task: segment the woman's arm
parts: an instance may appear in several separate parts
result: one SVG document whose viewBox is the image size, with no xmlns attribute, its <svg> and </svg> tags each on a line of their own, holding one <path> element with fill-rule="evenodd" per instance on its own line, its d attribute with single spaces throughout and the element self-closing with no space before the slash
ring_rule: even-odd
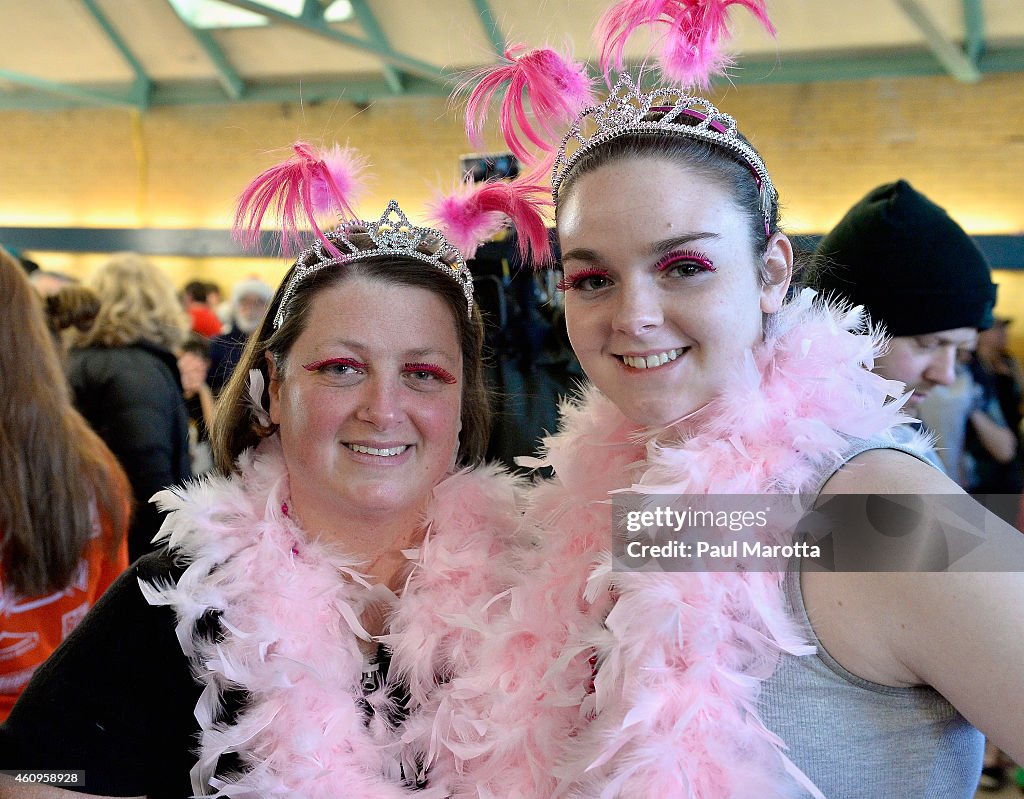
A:
<svg viewBox="0 0 1024 799">
<path fill-rule="evenodd" d="M 898 686 L 929 684 L 947 698 L 964 716 L 1015 759 L 1024 762 L 1024 673 L 1024 558 L 1024 535 L 995 521 L 971 532 L 999 551 L 1003 572 L 863 572 L 835 573 L 805 572 L 803 576 L 804 597 L 817 635 L 830 654 L 851 672 L 871 681 Z M 911 456 L 890 449 L 866 452 L 851 461 L 830 480 L 822 494 L 915 494 L 926 498 L 961 493 L 952 481 Z M 974 502 L 964 495 L 956 501 Z"/>
</svg>

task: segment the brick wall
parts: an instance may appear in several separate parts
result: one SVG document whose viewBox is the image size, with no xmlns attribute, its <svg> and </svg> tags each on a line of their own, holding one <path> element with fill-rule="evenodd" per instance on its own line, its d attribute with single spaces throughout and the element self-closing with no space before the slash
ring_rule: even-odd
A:
<svg viewBox="0 0 1024 799">
<path fill-rule="evenodd" d="M 143 115 L 121 110 L 91 109 L 45 112 L 0 111 L 4 145 L 0 150 L 0 226 L 227 227 L 235 194 L 255 174 L 281 157 L 281 147 L 296 139 L 350 142 L 371 159 L 375 181 L 363 206 L 374 212 L 393 196 L 414 216 L 419 215 L 435 184 L 455 181 L 459 155 L 468 151 L 458 113 L 437 97 L 381 100 L 366 108 L 343 101 L 311 105 L 275 104 L 155 108 Z M 949 210 L 971 233 L 1020 233 L 1024 226 L 1024 73 L 986 75 L 978 85 L 967 86 L 944 77 L 762 86 L 745 85 L 718 93 L 713 100 L 734 117 L 763 154 L 782 197 L 785 224 L 795 232 L 825 232 L 868 188 L 902 176 Z M 284 270 L 278 262 L 158 258 L 180 285 L 193 276 L 219 280 L 226 288 L 257 268 L 274 281 Z M 1000 312 L 1019 318 L 1024 338 L 1024 279 L 1001 274 Z M 40 253 L 45 267 L 87 275 L 103 257 Z M 486 144 L 500 147 L 493 135 Z"/>
</svg>

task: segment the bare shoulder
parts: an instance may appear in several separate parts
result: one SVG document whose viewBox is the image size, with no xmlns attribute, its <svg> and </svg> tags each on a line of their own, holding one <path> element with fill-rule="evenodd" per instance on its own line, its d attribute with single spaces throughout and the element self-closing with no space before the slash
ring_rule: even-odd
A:
<svg viewBox="0 0 1024 799">
<path fill-rule="evenodd" d="M 960 530 L 976 548 L 960 555 L 949 569 L 920 568 L 920 561 L 895 562 L 889 569 L 834 573 L 804 572 L 802 583 L 809 616 L 821 643 L 837 661 L 854 674 L 874 682 L 893 686 L 930 685 L 944 695 L 960 712 L 1008 752 L 1020 759 L 1024 754 L 1024 671 L 1011 665 L 1024 661 L 1024 536 L 982 508 L 939 471 L 908 454 L 891 450 L 868 451 L 853 459 L 831 478 L 822 492 L 822 500 L 839 495 L 916 495 L 919 506 L 939 516 L 949 507 L 959 515 Z M 848 503 L 851 510 L 843 520 L 844 525 L 868 524 L 855 509 L 871 505 L 866 501 Z M 928 529 L 941 538 L 946 528 L 936 525 Z M 921 554 L 912 548 L 911 557 Z"/>
<path fill-rule="evenodd" d="M 962 488 L 935 467 L 908 453 L 892 449 L 876 449 L 861 453 L 842 466 L 827 482 L 821 491 L 822 495 L 837 494 L 963 494 Z"/>
</svg>

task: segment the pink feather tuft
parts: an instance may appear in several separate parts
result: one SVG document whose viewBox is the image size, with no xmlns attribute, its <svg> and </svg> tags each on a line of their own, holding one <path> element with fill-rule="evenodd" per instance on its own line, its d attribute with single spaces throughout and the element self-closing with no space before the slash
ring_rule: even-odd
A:
<svg viewBox="0 0 1024 799">
<path fill-rule="evenodd" d="M 523 261 L 538 267 L 550 264 L 552 257 L 548 232 L 543 212 L 545 207 L 550 207 L 550 193 L 541 185 L 524 183 L 520 181 L 487 181 L 475 184 L 464 182 L 452 193 L 441 197 L 430 206 L 430 213 L 449 241 L 460 249 L 466 259 L 472 258 L 480 243 L 490 238 L 504 226 L 506 219 L 511 219 L 517 231 L 519 254 Z"/>
<path fill-rule="evenodd" d="M 319 153 L 323 169 L 314 170 L 312 176 L 311 198 L 314 210 L 320 214 L 342 214 L 349 217 L 354 217 L 352 210 L 353 201 L 362 194 L 365 187 L 364 173 L 369 160 L 352 147 L 336 145 Z"/>
<path fill-rule="evenodd" d="M 303 141 L 293 144 L 294 154 L 287 160 L 264 171 L 249 184 L 239 197 L 233 227 L 234 238 L 247 250 L 258 251 L 263 221 L 269 211 L 276 216 L 280 225 L 280 248 L 283 253 L 291 254 L 303 248 L 305 226 L 310 227 L 329 251 L 339 257 L 341 253 L 327 238 L 315 219 L 318 214 L 334 213 L 353 218 L 352 201 L 362 187 L 361 173 L 366 161 L 350 148 L 334 147 L 331 151 L 319 152 Z"/>
<path fill-rule="evenodd" d="M 600 67 L 610 84 L 611 69 L 622 71 L 625 43 L 634 31 L 646 25 L 667 27 L 660 39 L 659 64 L 666 78 L 686 87 L 695 86 L 707 91 L 712 75 L 724 73 L 732 60 L 721 50 L 721 43 L 728 35 L 728 7 L 736 3 L 748 9 L 761 23 L 770 35 L 775 36 L 775 30 L 768 17 L 764 0 L 621 0 L 603 15 L 594 33 L 600 48 Z"/>
<path fill-rule="evenodd" d="M 470 94 L 466 112 L 466 132 L 474 146 L 481 146 L 483 129 L 491 102 L 503 85 L 508 84 L 501 107 L 500 128 L 508 146 L 521 162 L 530 163 L 537 157 L 530 152 L 524 139 L 546 153 L 556 149 L 561 137 L 560 127 L 568 124 L 586 108 L 595 103 L 591 79 L 583 66 L 547 47 L 524 52 L 526 45 L 516 43 L 507 49 L 505 55 L 506 63 L 479 71 L 459 88 L 464 91 L 475 79 L 480 79 Z M 528 114 L 524 104 L 524 95 L 529 101 L 532 114 Z"/>
</svg>

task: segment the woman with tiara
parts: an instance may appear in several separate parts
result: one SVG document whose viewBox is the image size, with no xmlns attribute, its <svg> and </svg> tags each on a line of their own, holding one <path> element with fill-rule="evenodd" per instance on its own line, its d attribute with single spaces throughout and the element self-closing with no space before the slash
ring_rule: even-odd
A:
<svg viewBox="0 0 1024 799">
<path fill-rule="evenodd" d="M 559 62 L 567 77 L 543 84 L 553 52 L 509 52 L 509 63 L 482 80 L 470 99 L 470 128 L 502 81 L 511 82 L 502 119 L 510 146 L 549 145 L 568 334 L 591 384 L 570 404 L 536 464 L 555 473 L 531 490 L 528 514 L 538 533 L 535 549 L 525 559 L 532 573 L 511 593 L 506 616 L 488 630 L 486 670 L 462 676 L 458 702 L 439 709 L 436 727 L 463 735 L 461 745 L 488 763 L 486 784 L 465 785 L 459 796 L 648 798 L 677 797 L 971 797 L 978 782 L 984 732 L 1018 759 L 1024 757 L 1024 672 L 1006 665 L 1024 661 L 1024 538 L 1007 530 L 970 531 L 998 552 L 1003 574 L 917 572 L 920 552 L 897 553 L 876 568 L 833 573 L 780 562 L 722 570 L 638 571 L 613 558 L 613 499 L 625 492 L 644 500 L 725 496 L 799 496 L 847 510 L 832 522 L 839 537 L 870 521 L 865 494 L 956 495 L 958 488 L 922 458 L 928 442 L 907 434 L 903 387 L 869 371 L 885 342 L 858 310 L 829 305 L 809 291 L 790 293 L 794 248 L 779 226 L 779 199 L 764 161 L 726 113 L 667 82 L 647 92 L 623 73 L 606 101 L 583 108 L 565 88 L 587 80 L 571 63 Z M 725 14 L 723 2 L 638 2 L 618 3 L 603 21 L 603 64 L 621 62 L 621 45 L 632 29 L 655 21 L 670 30 L 663 62 L 678 80 L 708 74 L 686 58 L 706 50 Z M 767 544 L 795 543 L 789 534 L 770 525 L 759 534 Z M 574 117 L 560 147 L 550 145 L 559 114 Z M 526 118 L 520 94 L 525 85 L 535 117 Z M 764 18 L 760 3 L 744 2 Z"/>
<path fill-rule="evenodd" d="M 157 502 L 170 513 L 161 531 L 162 550 L 138 560 L 38 673 L 0 732 L 0 768 L 60 770 L 54 796 L 64 788 L 111 796 L 401 797 L 410 794 L 438 796 L 428 767 L 429 729 L 420 712 L 456 683 L 495 597 L 511 583 L 508 555 L 520 525 L 512 478 L 497 468 L 479 465 L 490 423 L 481 362 L 482 325 L 465 259 L 437 230 L 412 225 L 393 201 L 376 221 L 355 221 L 349 211 L 357 164 L 346 150 L 320 154 L 301 142 L 291 160 L 260 175 L 242 196 L 237 221 L 244 241 L 257 241 L 264 213 L 277 206 L 287 243 L 306 219 L 317 233 L 287 272 L 220 401 L 212 437 L 219 475 L 158 494 Z M 512 188 L 488 186 L 479 200 L 491 215 L 517 204 Z M 7 774 L 4 796 L 42 789 L 31 776 Z M 317 208 L 345 215 L 340 225 L 326 234 L 315 224 Z M 531 243 L 547 243 L 540 224 Z"/>
</svg>

